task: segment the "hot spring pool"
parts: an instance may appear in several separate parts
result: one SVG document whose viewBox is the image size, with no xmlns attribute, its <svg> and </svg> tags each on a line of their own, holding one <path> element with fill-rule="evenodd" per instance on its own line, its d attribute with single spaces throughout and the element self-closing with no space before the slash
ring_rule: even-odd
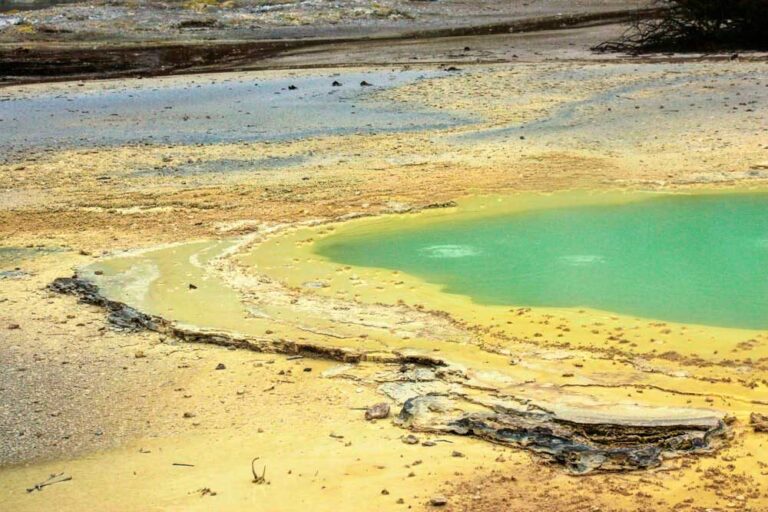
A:
<svg viewBox="0 0 768 512">
<path fill-rule="evenodd" d="M 332 236 L 317 243 L 316 252 L 332 261 L 352 265 L 399 270 L 443 286 L 446 292 L 465 295 L 482 304 L 541 307 L 590 308 L 652 319 L 735 328 L 768 329 L 768 194 L 730 194 L 726 195 L 663 196 L 624 204 L 565 207 L 470 219 L 442 220 L 406 229 Z"/>
</svg>

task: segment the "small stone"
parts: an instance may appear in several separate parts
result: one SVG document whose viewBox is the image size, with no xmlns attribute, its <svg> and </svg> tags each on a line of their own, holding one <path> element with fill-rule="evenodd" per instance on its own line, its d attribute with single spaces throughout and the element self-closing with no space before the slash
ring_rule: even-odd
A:
<svg viewBox="0 0 768 512">
<path fill-rule="evenodd" d="M 390 494 L 388 490 L 387 489 L 383 489 L 381 492 L 382 495 L 388 495 Z"/>
<path fill-rule="evenodd" d="M 184 412 L 182 417 L 187 419 L 196 417 L 196 414 L 192 412 Z"/>
<path fill-rule="evenodd" d="M 343 85 L 338 81 L 333 81 L 332 86 L 335 87 L 339 87 Z"/>
<path fill-rule="evenodd" d="M 403 504 L 405 503 L 403 498 L 399 498 L 396 502 L 398 504 Z"/>
<path fill-rule="evenodd" d="M 198 287 L 194 284 L 190 283 L 189 285 L 188 283 L 188 288 L 191 290 L 196 290 Z"/>
<path fill-rule="evenodd" d="M 423 442 L 422 441 L 422 446 L 428 447 L 432 447 L 436 446 L 436 443 L 433 441 L 428 440 Z"/>
<path fill-rule="evenodd" d="M 372 85 L 372 84 L 364 80 L 360 82 L 360 86 L 365 87 L 373 86 Z"/>
<path fill-rule="evenodd" d="M 388 403 L 382 402 L 374 405 L 368 408 L 365 413 L 365 420 L 383 419 L 388 417 L 390 413 L 390 406 Z"/>
<path fill-rule="evenodd" d="M 445 506 L 448 502 L 446 497 L 438 495 L 431 498 L 429 502 L 430 505 L 436 507 L 441 507 Z"/>
<path fill-rule="evenodd" d="M 289 85 L 288 88 L 288 90 L 297 90 L 298 88 L 297 86 L 293 85 Z"/>
<path fill-rule="evenodd" d="M 141 358 L 145 358 L 147 357 L 144 351 L 140 350 L 139 350 L 135 352 L 134 357 L 138 359 Z"/>
<path fill-rule="evenodd" d="M 768 432 L 768 415 L 764 415 L 759 413 L 752 412 L 750 416 L 750 422 L 755 432 Z"/>
<path fill-rule="evenodd" d="M 452 453 L 452 457 L 454 457 L 461 458 L 466 456 L 462 453 L 463 452 L 456 451 L 454 450 Z"/>
<path fill-rule="evenodd" d="M 414 445 L 419 443 L 419 441 L 418 437 L 412 434 L 410 434 L 402 438 L 402 442 L 405 444 Z"/>
<path fill-rule="evenodd" d="M 225 370 L 226 368 L 225 364 L 224 363 L 220 363 L 216 366 L 215 370 Z"/>
<path fill-rule="evenodd" d="M 16 323 L 10 323 L 7 328 L 10 330 L 16 330 L 20 329 L 20 325 Z"/>
</svg>

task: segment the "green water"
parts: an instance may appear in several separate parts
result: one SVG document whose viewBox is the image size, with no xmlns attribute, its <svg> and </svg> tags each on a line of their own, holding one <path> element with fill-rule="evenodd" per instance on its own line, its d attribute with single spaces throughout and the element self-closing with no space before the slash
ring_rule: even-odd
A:
<svg viewBox="0 0 768 512">
<path fill-rule="evenodd" d="M 521 306 L 558 307 L 587 307 L 658 320 L 753 329 L 768 329 L 768 194 L 735 195 L 669 196 L 620 205 L 584 206 L 534 211 L 480 219 L 442 222 L 397 232 L 330 237 L 318 245 L 317 252 L 335 261 L 347 264 L 400 270 L 444 286 L 446 292 L 470 296 L 479 303 Z"/>
</svg>

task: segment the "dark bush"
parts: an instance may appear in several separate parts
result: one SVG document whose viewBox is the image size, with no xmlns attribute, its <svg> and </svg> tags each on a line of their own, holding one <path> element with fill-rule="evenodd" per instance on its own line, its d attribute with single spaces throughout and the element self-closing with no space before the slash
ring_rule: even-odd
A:
<svg viewBox="0 0 768 512">
<path fill-rule="evenodd" d="M 606 42 L 593 48 L 598 51 L 625 51 L 637 53 L 656 51 L 709 51 L 743 49 L 768 49 L 768 0 L 653 0 L 653 4 L 661 8 L 659 17 L 650 19 L 637 19 L 619 40 Z"/>
</svg>

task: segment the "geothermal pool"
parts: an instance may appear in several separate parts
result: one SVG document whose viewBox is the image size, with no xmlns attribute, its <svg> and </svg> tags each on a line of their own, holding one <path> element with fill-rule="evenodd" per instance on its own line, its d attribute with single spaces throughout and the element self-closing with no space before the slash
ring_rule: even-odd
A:
<svg viewBox="0 0 768 512">
<path fill-rule="evenodd" d="M 588 308 L 665 321 L 749 329 L 768 329 L 768 194 L 686 195 L 665 196 L 618 204 L 551 208 L 461 220 L 448 218 L 399 230 L 350 232 L 346 235 L 335 235 L 318 242 L 316 252 L 333 261 L 351 265 L 399 270 L 444 287 L 445 292 L 465 295 L 482 304 L 567 308 Z"/>
</svg>

